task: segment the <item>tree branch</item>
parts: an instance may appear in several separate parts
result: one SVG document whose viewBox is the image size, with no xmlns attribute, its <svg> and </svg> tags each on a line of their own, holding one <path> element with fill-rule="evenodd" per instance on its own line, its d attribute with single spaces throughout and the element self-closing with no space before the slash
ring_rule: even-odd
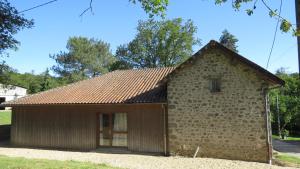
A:
<svg viewBox="0 0 300 169">
<path fill-rule="evenodd" d="M 93 0 L 90 0 L 89 7 L 84 10 L 79 16 L 82 17 L 86 12 L 90 10 L 92 14 L 94 14 L 93 11 L 92 4 Z"/>
<path fill-rule="evenodd" d="M 271 8 L 264 0 L 261 0 L 264 5 L 268 10 L 274 14 L 274 16 L 277 16 L 279 20 L 287 20 L 284 18 L 279 14 L 278 14 L 272 9 Z"/>
</svg>

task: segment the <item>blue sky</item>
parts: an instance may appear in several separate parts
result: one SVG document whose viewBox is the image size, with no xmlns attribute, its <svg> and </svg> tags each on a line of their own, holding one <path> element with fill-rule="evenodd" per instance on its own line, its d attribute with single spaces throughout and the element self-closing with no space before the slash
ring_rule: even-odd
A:
<svg viewBox="0 0 300 169">
<path fill-rule="evenodd" d="M 118 45 L 126 43 L 132 40 L 136 33 L 136 27 L 139 20 L 146 20 L 149 16 L 137 5 L 133 5 L 127 0 L 93 0 L 93 6 L 94 16 L 88 11 L 83 17 L 79 17 L 80 13 L 89 6 L 89 0 L 59 0 L 56 2 L 24 13 L 25 17 L 34 19 L 35 23 L 34 28 L 22 30 L 15 36 L 21 43 L 17 51 L 9 51 L 10 55 L 6 60 L 9 65 L 21 72 L 31 72 L 40 73 L 56 63 L 48 55 L 53 54 L 66 50 L 65 46 L 69 37 L 74 36 L 83 36 L 93 38 L 101 39 L 111 44 L 111 50 L 114 53 Z M 266 67 L 267 60 L 272 42 L 276 23 L 276 20 L 269 17 L 266 9 L 259 0 L 257 8 L 253 16 L 249 17 L 244 11 L 247 7 L 247 3 L 238 13 L 231 8 L 230 3 L 219 6 L 215 5 L 213 0 L 170 0 L 166 18 L 169 19 L 180 17 L 193 20 L 198 29 L 196 36 L 202 40 L 202 45 L 204 45 L 212 39 L 218 40 L 223 30 L 227 29 L 239 39 L 238 45 L 240 54 L 262 66 Z M 296 38 L 289 33 L 283 33 L 279 31 L 268 70 L 273 72 L 280 67 L 288 68 L 289 73 L 298 71 L 297 58 L 297 45 Z M 294 1 L 284 0 L 282 10 L 282 16 L 295 23 Z M 32 0 L 28 1 L 20 0 L 10 0 L 11 4 L 19 10 L 23 10 L 37 5 L 48 0 Z M 278 8 L 280 0 L 267 0 L 273 8 Z M 200 50 L 199 45 L 193 50 Z"/>
</svg>

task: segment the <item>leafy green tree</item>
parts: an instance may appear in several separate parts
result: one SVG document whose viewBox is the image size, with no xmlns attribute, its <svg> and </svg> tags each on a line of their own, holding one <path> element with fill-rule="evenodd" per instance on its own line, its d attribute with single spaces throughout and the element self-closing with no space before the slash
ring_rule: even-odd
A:
<svg viewBox="0 0 300 169">
<path fill-rule="evenodd" d="M 39 91 L 44 91 L 60 86 L 65 84 L 65 80 L 64 82 L 63 79 L 58 77 L 52 77 L 50 74 L 50 70 L 47 68 L 45 72 L 41 73 L 41 74 L 36 76 L 37 79 L 41 79 L 39 80 L 40 82 L 40 87 Z"/>
<path fill-rule="evenodd" d="M 120 70 L 133 69 L 133 65 L 132 65 L 128 62 L 120 60 L 118 60 L 114 62 L 109 66 L 109 71 Z"/>
<path fill-rule="evenodd" d="M 4 51 L 8 49 L 12 49 L 16 50 L 19 43 L 14 37 L 15 34 L 19 31 L 25 28 L 30 28 L 33 26 L 33 22 L 34 21 L 25 19 L 22 15 L 18 14 L 18 11 L 13 7 L 11 5 L 7 0 L 1 0 L 0 3 L 0 83 L 5 85 L 8 84 L 10 79 L 8 75 L 11 70 L 12 72 L 12 68 L 9 67 L 5 62 L 3 58 L 4 56 L 8 56 L 8 54 Z"/>
<path fill-rule="evenodd" d="M 119 62 L 119 66 L 127 68 L 130 67 L 140 68 L 153 67 L 161 67 L 177 65 L 185 60 L 190 56 L 191 56 L 193 51 L 192 48 L 195 45 L 200 45 L 200 41 L 195 36 L 197 28 L 190 19 L 184 23 L 181 18 L 177 18 L 177 19 L 162 21 L 146 20 L 148 21 L 139 21 L 137 29 L 137 33 L 135 37 L 132 41 L 125 45 L 121 45 L 117 48 L 116 55 Z"/>
<path fill-rule="evenodd" d="M 277 128 L 278 120 L 277 122 L 278 117 L 277 115 L 276 98 L 278 94 L 279 102 L 279 113 L 280 118 L 281 128 L 280 130 L 282 131 L 286 129 L 290 131 L 290 133 L 295 134 L 300 134 L 300 133 L 296 131 L 300 131 L 300 86 L 299 75 L 296 73 L 289 74 L 283 69 L 279 69 L 276 74 L 286 82 L 285 86 L 281 88 L 273 90 L 270 93 L 270 108 L 272 115 L 272 127 L 278 131 L 278 126 Z"/>
<path fill-rule="evenodd" d="M 10 78 L 10 84 L 26 88 L 28 93 L 31 94 L 36 93 L 40 91 L 41 85 L 40 87 L 41 79 L 38 75 L 35 75 L 33 71 L 29 73 L 27 73 L 21 74 L 15 71 L 11 71 L 9 74 Z"/>
<path fill-rule="evenodd" d="M 34 74 L 34 72 L 26 73 L 21 74 L 14 70 L 11 70 L 7 75 L 10 79 L 10 84 L 13 85 L 23 87 L 27 89 L 29 94 L 37 93 L 38 92 L 47 90 L 67 84 L 66 83 L 66 82 L 63 78 L 59 77 L 55 77 L 50 75 L 49 69 L 46 69 L 46 71 L 40 74 Z"/>
<path fill-rule="evenodd" d="M 138 1 L 141 5 L 145 12 L 149 14 L 150 17 L 153 17 L 155 15 L 159 15 L 163 17 L 164 17 L 167 6 L 168 6 L 169 0 L 128 0 L 131 2 L 135 4 Z"/>
<path fill-rule="evenodd" d="M 236 43 L 238 42 L 238 40 L 235 36 L 228 32 L 229 31 L 225 29 L 222 33 L 221 38 L 220 36 L 219 42 L 228 48 L 236 52 L 238 52 L 237 47 L 238 47 Z"/>
<path fill-rule="evenodd" d="M 0 56 L 4 56 L 3 55 L 4 50 L 9 49 L 17 49 L 17 45 L 20 43 L 12 36 L 14 35 L 19 31 L 25 28 L 30 28 L 33 26 L 33 22 L 34 21 L 25 19 L 22 15 L 19 14 L 16 8 L 12 7 L 10 3 L 5 0 L 1 0 L 0 3 Z"/>
<path fill-rule="evenodd" d="M 50 79 L 51 81 L 51 77 L 49 73 L 49 69 L 47 67 L 46 71 L 42 74 L 42 80 L 40 85 L 41 87 L 40 86 L 40 91 L 45 91 L 51 88 L 50 83 L 51 83 Z"/>
<path fill-rule="evenodd" d="M 57 64 L 52 67 L 52 70 L 60 76 L 66 79 L 69 83 L 88 78 L 103 74 L 103 73 L 108 72 L 109 66 L 114 62 L 114 58 L 111 53 L 109 44 L 104 42 L 100 40 L 90 39 L 83 37 L 73 37 L 68 40 L 67 46 L 68 52 L 61 52 L 58 54 L 50 55 L 50 58 L 54 59 Z"/>
<path fill-rule="evenodd" d="M 287 19 L 282 16 L 279 12 L 280 10 L 271 7 L 271 5 L 265 0 L 234 0 L 230 1 L 226 0 L 214 0 L 214 1 L 216 5 L 220 5 L 224 3 L 231 3 L 232 6 L 234 10 L 239 11 L 240 11 L 243 4 L 247 4 L 247 6 L 251 6 L 245 9 L 245 11 L 249 16 L 253 15 L 254 12 L 257 7 L 257 2 L 259 2 L 260 1 L 262 6 L 266 9 L 269 14 L 270 17 L 275 18 L 280 21 L 280 30 L 284 32 L 288 32 L 292 29 L 293 34 L 297 36 L 300 36 L 300 30 L 296 28 L 296 25 L 292 26 L 294 25 Z M 134 3 L 139 2 L 146 13 L 148 13 L 150 17 L 156 16 L 160 16 L 164 17 L 168 6 L 169 4 L 169 0 L 129 0 L 129 1 Z"/>
<path fill-rule="evenodd" d="M 5 88 L 7 84 L 8 85 L 11 80 L 10 73 L 11 72 L 16 71 L 14 70 L 10 67 L 3 61 L 4 62 L 0 63 L 0 84 L 4 85 Z"/>
</svg>

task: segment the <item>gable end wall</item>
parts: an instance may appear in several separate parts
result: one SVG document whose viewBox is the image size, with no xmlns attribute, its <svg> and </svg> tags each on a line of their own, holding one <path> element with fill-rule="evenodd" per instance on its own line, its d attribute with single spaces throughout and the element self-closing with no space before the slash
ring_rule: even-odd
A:
<svg viewBox="0 0 300 169">
<path fill-rule="evenodd" d="M 265 106 L 265 96 L 262 88 L 266 83 L 256 75 L 254 71 L 245 65 L 233 60 L 228 57 L 224 57 L 222 52 L 215 50 L 213 51 L 207 51 L 204 55 L 194 61 L 195 63 L 180 70 L 171 76 L 167 86 L 168 102 L 168 123 L 169 145 L 169 151 L 171 155 L 180 155 L 193 156 L 198 146 L 199 146 L 198 156 L 263 162 L 268 162 L 268 151 Z M 209 89 L 209 78 L 220 78 L 221 82 L 221 93 L 211 93 Z"/>
</svg>

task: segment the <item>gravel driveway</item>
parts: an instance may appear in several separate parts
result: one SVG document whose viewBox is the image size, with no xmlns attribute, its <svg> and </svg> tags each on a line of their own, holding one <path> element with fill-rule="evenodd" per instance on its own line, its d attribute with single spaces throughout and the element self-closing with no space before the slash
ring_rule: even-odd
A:
<svg viewBox="0 0 300 169">
<path fill-rule="evenodd" d="M 98 163 L 104 163 L 112 166 L 135 169 L 229 169 L 227 168 L 234 169 L 282 169 L 285 167 L 273 166 L 267 164 L 251 162 L 235 161 L 218 159 L 200 158 L 192 159 L 194 158 L 172 157 L 152 156 L 148 155 L 126 154 L 109 153 L 101 152 L 103 153 L 95 152 L 74 152 L 68 151 L 46 150 L 36 149 L 20 148 L 0 147 L 0 155 L 4 155 L 14 157 L 22 157 L 40 159 L 67 160 L 71 160 L 87 162 Z"/>
</svg>

